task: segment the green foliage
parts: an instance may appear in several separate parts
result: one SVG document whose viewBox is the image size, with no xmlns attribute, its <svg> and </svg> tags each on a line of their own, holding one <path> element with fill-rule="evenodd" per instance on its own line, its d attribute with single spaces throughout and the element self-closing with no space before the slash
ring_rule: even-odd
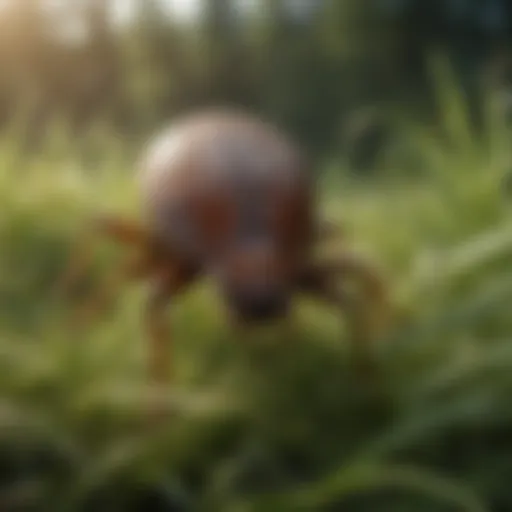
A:
<svg viewBox="0 0 512 512">
<path fill-rule="evenodd" d="M 256 109 L 282 125 L 320 159 L 327 154 L 339 157 L 341 147 L 354 146 L 354 168 L 375 167 L 383 145 L 381 141 L 395 126 L 387 120 L 365 127 L 359 141 L 352 138 L 359 129 L 358 108 L 370 105 L 406 105 L 409 116 L 427 118 L 432 106 L 425 71 L 425 53 L 435 44 L 451 55 L 459 66 L 467 67 L 465 85 L 467 91 L 474 89 L 472 76 L 499 60 L 489 80 L 496 89 L 507 85 L 502 77 L 511 63 L 507 53 L 512 15 L 506 0 L 494 0 L 491 4 L 466 0 L 409 0 L 405 1 L 343 0 L 250 0 L 203 1 L 203 15 L 194 25 L 183 25 L 167 11 L 164 0 L 120 0 L 134 5 L 134 21 L 120 27 L 109 16 L 111 1 L 51 2 L 44 0 L 4 0 L 0 18 L 0 129 L 8 126 L 23 105 L 30 128 L 24 150 L 33 150 L 57 111 L 71 120 L 75 137 L 91 126 L 99 116 L 106 119 L 122 137 L 145 136 L 157 125 L 191 106 L 232 103 Z M 257 14 L 251 17 L 233 16 L 241 3 L 256 5 Z M 310 14 L 300 19 L 292 15 L 293 6 L 310 4 Z M 494 9 L 504 30 L 495 38 L 497 27 L 484 26 L 493 14 Z M 449 116 L 461 136 L 468 138 L 461 118 Z M 75 24 L 85 29 L 83 39 L 72 37 Z M 497 38 L 503 44 L 499 51 L 493 46 Z M 348 137 L 339 137 L 346 129 Z M 407 151 L 399 150 L 409 160 Z"/>
<path fill-rule="evenodd" d="M 512 469 L 510 396 L 512 358 L 510 305 L 512 286 L 509 270 L 512 255 L 510 201 L 501 186 L 506 164 L 512 157 L 507 126 L 490 107 L 485 136 L 473 135 L 457 88 L 438 59 L 435 64 L 442 131 L 407 125 L 407 134 L 425 171 L 419 178 L 392 172 L 387 180 L 358 182 L 338 168 L 321 176 L 323 212 L 346 225 L 349 244 L 377 261 L 388 273 L 401 322 L 373 346 L 374 379 L 362 376 L 350 361 L 343 316 L 305 298 L 298 300 L 293 329 L 268 328 L 235 340 L 208 283 L 202 283 L 171 308 L 176 382 L 167 397 L 175 412 L 156 432 L 144 429 L 144 405 L 148 395 L 144 358 L 144 337 L 139 320 L 143 289 L 126 289 L 112 310 L 78 333 L 67 322 L 76 301 L 63 303 L 51 290 L 88 215 L 106 209 L 137 216 L 136 191 L 124 146 L 103 125 L 77 144 L 66 138 L 66 127 L 50 132 L 42 158 L 26 158 L 18 147 L 16 129 L 1 141 L 0 190 L 3 212 L 0 224 L 0 506 L 1 510 L 171 510 L 240 511 L 265 510 L 436 511 L 499 512 L 512 509 L 508 478 Z M 95 283 L 122 254 L 115 248 L 100 250 L 90 279 Z M 98 165 L 84 164 L 84 155 L 93 155 Z"/>
</svg>

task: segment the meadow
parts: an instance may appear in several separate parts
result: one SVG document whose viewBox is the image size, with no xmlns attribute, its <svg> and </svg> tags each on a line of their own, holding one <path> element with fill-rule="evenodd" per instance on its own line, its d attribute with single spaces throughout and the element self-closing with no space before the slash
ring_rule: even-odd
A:
<svg viewBox="0 0 512 512">
<path fill-rule="evenodd" d="M 504 118 L 489 100 L 482 134 L 473 133 L 464 97 L 448 82 L 438 89 L 442 131 L 408 124 L 398 139 L 421 165 L 417 174 L 399 166 L 400 144 L 384 158 L 378 178 L 356 179 L 338 163 L 319 172 L 322 214 L 346 227 L 346 244 L 370 258 L 384 271 L 400 319 L 388 334 L 371 345 L 376 378 L 369 383 L 357 372 L 348 352 L 350 337 L 343 314 L 301 297 L 296 306 L 293 335 L 272 328 L 237 340 L 224 317 L 222 307 L 209 283 L 201 283 L 170 308 L 176 378 L 167 395 L 176 413 L 155 431 L 142 430 L 144 402 L 148 392 L 144 361 L 144 337 L 140 319 L 144 287 L 129 287 L 119 295 L 114 306 L 78 333 L 68 322 L 75 303 L 52 294 L 53 286 L 88 216 L 99 211 L 117 211 L 136 218 L 138 207 L 134 177 L 136 150 L 99 125 L 80 141 L 71 142 L 64 123 L 48 131 L 43 152 L 31 158 L 24 153 L 16 126 L 0 140 L 0 354 L 0 509 L 4 511 L 101 511 L 160 510 L 229 511 L 341 510 L 351 512 L 510 512 L 512 504 L 509 479 L 512 472 L 512 393 L 512 320 L 509 314 L 512 297 L 512 198 L 504 180 L 512 161 L 512 134 Z M 101 278 L 122 254 L 117 248 L 100 242 L 90 283 Z M 341 248 L 334 243 L 321 249 L 335 253 Z"/>
</svg>

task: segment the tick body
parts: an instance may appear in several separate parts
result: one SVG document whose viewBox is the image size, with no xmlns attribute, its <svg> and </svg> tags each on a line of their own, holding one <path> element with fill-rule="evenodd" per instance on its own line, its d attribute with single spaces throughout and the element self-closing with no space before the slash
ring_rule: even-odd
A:
<svg viewBox="0 0 512 512">
<path fill-rule="evenodd" d="M 329 229 L 323 230 L 315 214 L 316 195 L 312 171 L 307 158 L 288 137 L 272 125 L 244 113 L 220 110 L 195 114 L 178 121 L 150 143 L 140 162 L 138 182 L 143 208 L 143 220 L 139 223 L 111 216 L 100 217 L 95 227 L 122 244 L 135 248 L 135 259 L 121 269 L 121 279 L 147 279 L 151 286 L 144 317 L 148 336 L 150 373 L 155 383 L 161 385 L 170 381 L 172 366 L 170 350 L 172 338 L 165 316 L 169 304 L 177 300 L 181 292 L 197 278 L 207 275 L 213 278 L 219 292 L 232 316 L 241 324 L 255 323 L 284 317 L 289 313 L 291 298 L 300 292 L 312 295 L 343 308 L 347 303 L 347 297 L 335 283 L 338 277 L 355 277 L 360 280 L 367 297 L 381 301 L 383 289 L 380 280 L 371 268 L 347 253 L 328 261 L 313 261 L 313 250 L 317 242 L 329 234 Z M 105 291 L 111 293 L 115 286 L 110 284 Z"/>
<path fill-rule="evenodd" d="M 229 306 L 235 314 L 246 320 L 261 320 L 282 314 L 286 311 L 291 288 L 310 247 L 313 235 L 312 200 L 312 182 L 309 169 L 304 158 L 289 140 L 275 129 L 258 120 L 234 113 L 217 112 L 186 119 L 156 139 L 143 159 L 140 180 L 146 225 L 151 226 L 152 234 L 180 260 L 196 267 L 198 272 L 213 276 Z"/>
</svg>

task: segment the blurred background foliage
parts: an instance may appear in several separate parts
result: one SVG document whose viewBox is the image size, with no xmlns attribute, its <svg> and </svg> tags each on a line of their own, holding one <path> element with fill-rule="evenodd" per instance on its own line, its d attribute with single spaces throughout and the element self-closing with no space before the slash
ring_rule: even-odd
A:
<svg viewBox="0 0 512 512">
<path fill-rule="evenodd" d="M 512 388 L 512 275 L 512 172 L 512 3 L 500 0 L 209 0 L 191 17 L 193 0 L 4 0 L 0 2 L 0 460 L 0 511 L 206 511 L 511 512 L 512 422 L 510 403 Z M 401 319 L 385 339 L 374 339 L 372 380 L 359 374 L 350 357 L 347 318 L 305 299 L 298 299 L 292 333 L 270 328 L 236 340 L 210 287 L 206 282 L 171 307 L 177 380 L 167 396 L 177 413 L 154 432 L 142 429 L 147 386 L 140 312 L 145 290 L 128 288 L 105 315 L 78 333 L 68 323 L 75 304 L 54 296 L 51 288 L 88 216 L 105 208 L 136 217 L 139 205 L 133 176 L 141 148 L 149 136 L 182 112 L 213 104 L 245 106 L 285 127 L 316 157 L 322 214 L 345 226 L 348 245 L 374 259 L 385 272 Z M 99 249 L 90 278 L 95 284 L 122 255 L 114 247 Z M 335 242 L 322 250 L 336 252 L 342 248 Z"/>
<path fill-rule="evenodd" d="M 142 137 L 175 114 L 194 106 L 229 103 L 253 108 L 283 125 L 319 157 L 349 155 L 357 166 L 367 167 L 395 126 L 388 113 L 436 123 L 430 78 L 424 62 L 430 52 L 441 48 L 464 78 L 462 84 L 472 107 L 483 88 L 501 90 L 509 85 L 511 69 L 509 45 L 512 32 L 512 6 L 505 0 L 346 0 L 219 0 L 210 2 L 193 0 L 3 0 L 0 21 L 0 121 L 3 126 L 22 111 L 30 128 L 29 148 L 35 147 L 47 123 L 58 115 L 67 117 L 78 136 L 100 118 L 123 137 Z M 185 15 L 193 6 L 203 5 L 195 17 Z M 389 118 L 381 119 L 383 108 Z"/>
</svg>

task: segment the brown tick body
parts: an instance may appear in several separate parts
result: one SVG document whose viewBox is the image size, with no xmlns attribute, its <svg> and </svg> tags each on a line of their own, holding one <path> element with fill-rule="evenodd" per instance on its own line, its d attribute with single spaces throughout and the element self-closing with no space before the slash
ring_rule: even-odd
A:
<svg viewBox="0 0 512 512">
<path fill-rule="evenodd" d="M 127 220 L 108 216 L 100 218 L 95 226 L 113 239 L 137 249 L 136 259 L 123 269 L 120 278 L 146 278 L 151 285 L 145 316 L 150 345 L 151 374 L 157 383 L 165 383 L 170 376 L 169 337 L 164 319 L 166 306 L 195 279 L 202 275 L 212 276 L 234 317 L 241 323 L 279 318 L 286 315 L 292 295 L 302 291 L 342 307 L 347 306 L 346 295 L 334 284 L 337 277 L 352 276 L 360 277 L 370 297 L 380 299 L 382 288 L 376 275 L 358 259 L 345 254 L 333 261 L 312 262 L 314 245 L 323 235 L 315 218 L 315 190 L 308 161 L 288 138 L 274 127 L 245 114 L 226 111 L 211 111 L 190 116 L 175 124 L 152 143 L 142 160 L 139 177 L 145 221 L 140 225 Z M 110 282 L 106 292 L 112 292 L 114 284 Z"/>
<path fill-rule="evenodd" d="M 311 179 L 304 159 L 285 137 L 264 123 L 241 115 L 223 112 L 193 117 L 164 133 L 150 148 L 142 163 L 141 184 L 147 224 L 152 226 L 153 235 L 164 243 L 182 263 L 196 267 L 196 271 L 212 274 L 219 284 L 232 310 L 246 320 L 277 316 L 286 309 L 289 292 L 310 247 L 313 234 Z"/>
</svg>

